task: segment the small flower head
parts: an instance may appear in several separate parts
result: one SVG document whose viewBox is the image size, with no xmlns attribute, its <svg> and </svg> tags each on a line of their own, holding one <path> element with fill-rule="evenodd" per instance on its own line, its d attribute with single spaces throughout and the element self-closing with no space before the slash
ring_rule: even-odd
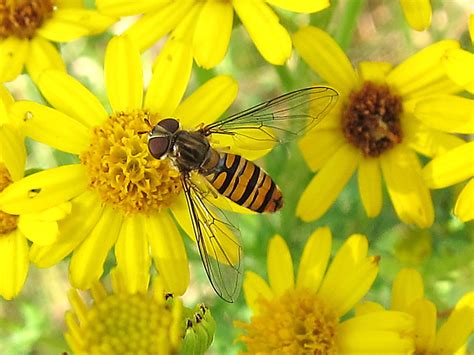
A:
<svg viewBox="0 0 474 355">
<path fill-rule="evenodd" d="M 66 314 L 66 321 L 68 329 L 65 335 L 68 344 L 75 353 L 97 353 L 120 354 L 140 353 L 153 354 L 167 354 L 176 353 L 180 346 L 183 334 L 183 307 L 180 300 L 172 298 L 166 300 L 162 287 L 158 286 L 151 292 L 130 294 L 122 284 L 120 280 L 113 283 L 113 292 L 107 292 L 104 286 L 98 282 L 91 288 L 92 301 L 90 305 L 86 304 L 75 289 L 70 290 L 69 297 L 73 309 Z"/>
<path fill-rule="evenodd" d="M 332 237 L 328 228 L 322 228 L 315 231 L 308 241 L 304 249 L 296 280 L 293 275 L 293 264 L 289 250 L 283 239 L 278 236 L 271 240 L 268 252 L 268 283 L 255 273 L 247 272 L 244 282 L 244 290 L 247 303 L 253 312 L 250 323 L 236 322 L 236 326 L 246 331 L 239 338 L 247 347 L 248 353 L 271 353 L 277 351 L 294 354 L 343 354 L 353 352 L 376 352 L 395 351 L 408 352 L 414 345 L 407 335 L 413 328 L 411 316 L 398 312 L 388 312 L 374 316 L 362 315 L 341 320 L 369 290 L 377 274 L 379 257 L 367 256 L 368 241 L 363 235 L 352 235 L 342 246 L 328 268 Z M 384 339 L 374 339 L 371 335 L 378 331 Z"/>
<path fill-rule="evenodd" d="M 310 131 L 299 141 L 299 146 L 311 169 L 318 172 L 303 193 L 297 208 L 297 214 L 304 220 L 310 221 L 319 218 L 327 211 L 357 169 L 359 191 L 367 216 L 374 217 L 380 213 L 383 204 L 382 181 L 384 181 L 396 213 L 403 222 L 426 228 L 434 222 L 434 210 L 428 186 L 423 179 L 421 164 L 416 153 L 432 157 L 462 144 L 463 140 L 450 133 L 474 133 L 474 115 L 464 114 L 472 111 L 472 100 L 454 95 L 460 88 L 448 78 L 442 64 L 442 58 L 448 50 L 460 47 L 457 41 L 442 41 L 429 46 L 397 66 L 382 62 L 361 62 L 356 71 L 344 52 L 328 34 L 318 28 L 307 26 L 298 31 L 293 38 L 296 49 L 313 70 L 336 89 L 341 95 L 335 107 L 316 128 Z"/>
</svg>

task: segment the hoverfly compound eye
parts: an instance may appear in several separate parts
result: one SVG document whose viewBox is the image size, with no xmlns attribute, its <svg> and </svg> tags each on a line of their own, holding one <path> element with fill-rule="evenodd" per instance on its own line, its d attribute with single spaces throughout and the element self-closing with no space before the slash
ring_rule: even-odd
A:
<svg viewBox="0 0 474 355">
<path fill-rule="evenodd" d="M 156 124 L 161 127 L 167 131 L 171 133 L 175 133 L 179 128 L 179 122 L 175 119 L 171 118 L 167 118 L 162 120 Z"/>
<path fill-rule="evenodd" d="M 159 159 L 163 157 L 168 151 L 170 144 L 170 137 L 166 137 L 160 136 L 162 137 L 151 137 L 148 141 L 148 146 L 150 153 L 154 158 Z"/>
</svg>

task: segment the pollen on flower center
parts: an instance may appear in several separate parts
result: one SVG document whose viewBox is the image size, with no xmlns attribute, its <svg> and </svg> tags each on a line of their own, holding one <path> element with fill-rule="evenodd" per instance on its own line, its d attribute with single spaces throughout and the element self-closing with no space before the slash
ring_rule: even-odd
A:
<svg viewBox="0 0 474 355">
<path fill-rule="evenodd" d="M 4 0 L 0 2 L 0 38 L 4 38 L 14 36 L 21 38 L 32 38 L 38 28 L 42 26 L 43 22 L 51 16 L 54 9 L 54 0 Z"/>
<path fill-rule="evenodd" d="M 7 234 L 11 232 L 17 228 L 17 224 L 18 216 L 14 215 L 8 214 L 0 210 L 0 237 L 5 234 Z M 0 163 L 0 192 L 4 190 L 7 186 L 11 184 L 12 182 L 10 175 L 3 163 Z"/>
<path fill-rule="evenodd" d="M 149 153 L 147 143 L 147 135 L 139 133 L 150 130 L 148 122 L 156 122 L 158 118 L 143 110 L 135 110 L 128 112 L 119 112 L 112 114 L 104 124 L 93 129 L 90 149 L 81 155 L 81 163 L 86 166 L 90 180 L 90 185 L 98 191 L 103 201 L 114 205 L 128 213 L 146 213 L 168 207 L 181 191 L 180 174 L 171 164 L 168 160 L 159 160 L 152 157 Z"/>
<path fill-rule="evenodd" d="M 87 353 L 94 354 L 157 354 L 162 347 L 159 342 L 169 342 L 169 333 L 174 321 L 171 306 L 164 303 L 157 302 L 154 298 L 139 293 L 134 295 L 122 294 L 109 294 L 87 311 L 85 322 L 81 322 L 80 328 L 77 328 L 80 333 L 81 348 Z"/>
<path fill-rule="evenodd" d="M 349 142 L 361 150 L 365 157 L 378 157 L 385 151 L 391 148 L 396 144 L 400 143 L 402 139 L 402 134 L 400 120 L 400 116 L 402 112 L 402 101 L 400 97 L 392 94 L 388 86 L 384 85 L 378 85 L 371 82 L 365 82 L 360 91 L 353 91 L 350 95 L 348 104 L 343 112 L 342 125 L 344 135 Z"/>
<path fill-rule="evenodd" d="M 333 354 L 337 353 L 336 344 L 336 331 L 338 323 L 338 319 L 322 300 L 309 290 L 300 289 L 288 291 L 280 297 L 269 300 L 261 299 L 259 305 L 259 313 L 252 317 L 250 324 L 240 322 L 236 325 L 245 329 L 248 333 L 239 338 L 247 345 L 248 353 L 269 353 L 276 350 L 278 353 L 299 354 Z"/>
</svg>

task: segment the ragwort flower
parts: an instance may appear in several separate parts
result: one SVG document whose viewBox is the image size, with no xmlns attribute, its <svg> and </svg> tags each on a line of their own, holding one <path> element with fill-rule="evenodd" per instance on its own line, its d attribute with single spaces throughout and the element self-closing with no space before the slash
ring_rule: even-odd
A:
<svg viewBox="0 0 474 355">
<path fill-rule="evenodd" d="M 415 344 L 415 354 L 424 355 L 465 354 L 465 347 L 469 337 L 473 333 L 474 325 L 474 292 L 469 292 L 462 297 L 450 314 L 447 320 L 439 327 L 437 327 L 437 319 L 439 316 L 437 312 L 436 305 L 432 302 L 425 298 L 423 281 L 421 275 L 416 270 L 407 268 L 400 271 L 395 278 L 392 289 L 392 304 L 391 309 L 395 311 L 405 312 L 413 316 L 415 323 L 415 328 L 413 333 L 411 333 Z M 357 309 L 357 314 L 373 314 L 380 311 L 384 311 L 383 307 L 375 303 L 368 303 L 360 305 Z"/>
<path fill-rule="evenodd" d="M 102 32 L 115 22 L 114 18 L 100 14 L 96 11 L 85 8 L 81 1 L 73 0 L 3 0 L 0 6 L 0 82 L 5 82 L 13 80 L 20 74 L 25 66 L 34 81 L 39 75 L 45 69 L 52 68 L 65 71 L 65 65 L 56 47 L 52 42 L 57 43 L 68 42 L 86 36 Z"/>
<path fill-rule="evenodd" d="M 458 48 L 460 43 L 453 41 L 441 41 L 422 50 L 394 68 L 389 63 L 377 62 L 360 62 L 358 71 L 354 70 L 348 58 L 331 37 L 320 29 L 308 26 L 296 33 L 293 38 L 296 49 L 313 70 L 341 94 L 336 106 L 320 124 L 299 141 L 299 145 L 310 168 L 318 173 L 306 188 L 299 202 L 297 213 L 305 221 L 316 219 L 323 215 L 335 200 L 357 168 L 359 191 L 367 215 L 373 217 L 379 215 L 382 205 L 382 175 L 385 182 L 396 213 L 403 222 L 428 228 L 434 221 L 434 213 L 430 193 L 423 179 L 421 165 L 415 152 L 432 157 L 460 145 L 465 141 L 450 133 L 474 133 L 474 116 L 467 114 L 472 109 L 472 101 L 452 94 L 461 89 L 448 78 L 440 62 L 447 49 Z"/>
<path fill-rule="evenodd" d="M 142 70 L 139 52 L 126 37 L 115 37 L 108 45 L 105 57 L 105 77 L 107 94 L 113 112 L 108 113 L 96 97 L 72 77 L 57 71 L 48 71 L 41 75 L 38 84 L 42 94 L 55 109 L 33 102 L 17 102 L 12 109 L 13 113 L 24 120 L 26 135 L 62 151 L 78 155 L 81 163 L 62 166 L 31 175 L 6 189 L 0 196 L 0 207 L 9 213 L 32 212 L 68 201 L 72 202 L 72 212 L 60 226 L 61 239 L 52 246 L 41 246 L 34 243 L 31 252 L 31 260 L 40 267 L 47 267 L 56 263 L 72 252 L 70 267 L 70 278 L 74 287 L 86 289 L 103 274 L 103 266 L 110 249 L 114 247 L 118 267 L 122 269 L 129 292 L 138 292 L 144 280 L 148 280 L 151 255 L 169 293 L 184 294 L 189 282 L 189 270 L 183 241 L 172 215 L 176 218 L 188 235 L 193 236 L 191 223 L 181 185 L 179 172 L 173 167 L 168 159 L 160 160 L 153 158 L 148 151 L 146 132 L 162 118 L 173 117 L 179 119 L 183 128 L 192 128 L 202 123 L 209 123 L 216 119 L 230 106 L 237 94 L 237 83 L 228 76 L 220 76 L 207 82 L 180 104 L 191 73 L 192 57 L 187 47 L 176 41 L 161 54 L 146 92 L 143 96 Z M 30 194 L 33 188 L 37 192 L 32 199 Z"/>
<path fill-rule="evenodd" d="M 23 213 L 13 214 L 0 210 L 0 268 L 2 272 L 0 279 L 0 295 L 5 299 L 10 300 L 19 294 L 26 280 L 29 264 L 29 248 L 28 239 L 40 245 L 47 245 L 55 241 L 58 236 L 58 228 L 57 221 L 65 216 L 69 211 L 70 204 L 66 203 L 57 207 L 34 213 Z M 17 124 L 9 118 L 7 112 L 13 103 L 13 99 L 9 93 L 4 87 L 0 85 L 0 192 L 16 181 L 20 180 L 23 176 L 25 167 L 26 153 L 23 136 Z"/>
<path fill-rule="evenodd" d="M 281 65 L 291 56 L 291 38 L 287 31 L 279 22 L 279 18 L 266 3 L 290 11 L 302 13 L 311 13 L 320 11 L 329 6 L 329 0 L 301 0 L 297 1 L 287 0 L 238 0 L 224 1 L 206 0 L 156 1 L 139 2 L 132 0 L 97 0 L 97 6 L 100 11 L 108 15 L 121 16 L 144 13 L 140 19 L 125 32 L 140 49 L 144 51 L 168 33 L 173 37 L 186 38 L 188 45 L 192 47 L 195 60 L 201 66 L 205 68 L 211 68 L 220 63 L 226 54 L 231 36 L 234 9 L 239 17 L 262 56 L 272 64 Z"/>
<path fill-rule="evenodd" d="M 253 313 L 250 323 L 236 322 L 237 327 L 245 329 L 246 333 L 240 336 L 239 340 L 245 343 L 249 353 L 318 354 L 337 354 L 362 353 L 369 354 L 394 353 L 406 354 L 413 349 L 413 342 L 408 334 L 413 330 L 413 321 L 410 316 L 401 312 L 390 311 L 376 315 L 358 316 L 342 319 L 369 290 L 377 275 L 379 258 L 375 256 L 367 256 L 368 246 L 367 237 L 360 235 L 351 235 L 340 248 L 329 267 L 328 262 L 331 251 L 331 234 L 329 228 L 320 228 L 308 239 L 302 255 L 296 280 L 294 278 L 294 267 L 288 247 L 281 236 L 274 237 L 270 242 L 267 259 L 269 284 L 254 272 L 247 272 L 243 284 L 246 301 Z"/>
</svg>

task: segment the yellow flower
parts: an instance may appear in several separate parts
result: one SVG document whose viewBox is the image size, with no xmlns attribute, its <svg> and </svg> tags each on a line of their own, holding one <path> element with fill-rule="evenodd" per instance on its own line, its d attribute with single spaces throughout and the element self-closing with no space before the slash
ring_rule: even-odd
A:
<svg viewBox="0 0 474 355">
<path fill-rule="evenodd" d="M 58 238 L 58 228 L 57 221 L 65 216 L 69 211 L 70 205 L 66 203 L 54 208 L 34 213 L 11 214 L 0 210 L 0 267 L 2 274 L 0 281 L 0 295 L 7 300 L 14 298 L 21 291 L 27 276 L 29 264 L 28 256 L 29 250 L 28 239 L 40 245 L 49 245 Z M 17 124 L 9 118 L 7 112 L 13 103 L 13 99 L 9 93 L 4 87 L 0 85 L 0 192 L 23 177 L 26 158 L 26 153 L 24 145 L 24 138 Z M 36 191 L 31 191 L 32 195 Z"/>
<path fill-rule="evenodd" d="M 424 297 L 424 287 L 421 275 L 414 269 L 407 268 L 400 271 L 395 278 L 392 289 L 392 310 L 396 311 L 405 312 L 412 315 L 415 320 L 415 329 L 412 335 L 415 345 L 415 354 L 424 355 L 432 355 L 465 354 L 465 346 L 474 328 L 474 292 L 469 292 L 463 296 L 452 311 L 448 318 L 441 327 L 437 327 L 437 319 L 439 316 L 435 304 Z M 368 302 L 359 306 L 356 313 L 361 314 L 372 314 L 380 311 L 384 311 L 383 307 L 375 303 Z"/>
<path fill-rule="evenodd" d="M 413 349 L 413 342 L 408 335 L 413 329 L 413 321 L 410 316 L 401 312 L 387 311 L 376 315 L 344 317 L 369 290 L 377 275 L 379 257 L 367 256 L 368 244 L 367 238 L 362 235 L 351 235 L 340 248 L 329 267 L 328 262 L 331 251 L 331 234 L 329 228 L 320 228 L 315 231 L 308 241 L 304 249 L 296 279 L 294 279 L 294 268 L 289 249 L 282 237 L 276 236 L 270 242 L 267 259 L 269 284 L 254 272 L 247 272 L 243 284 L 246 301 L 253 313 L 250 323 L 236 322 L 236 326 L 247 331 L 238 338 L 246 344 L 249 353 L 314 354 L 334 354 L 363 353 L 367 354 L 396 353 L 405 354 Z"/>
<path fill-rule="evenodd" d="M 430 193 L 423 179 L 421 165 L 415 151 L 430 158 L 462 144 L 463 140 L 449 133 L 474 133 L 474 116 L 465 114 L 472 109 L 472 100 L 453 95 L 459 88 L 446 75 L 440 61 L 447 49 L 458 48 L 460 43 L 453 41 L 441 41 L 422 50 L 394 68 L 387 62 L 361 62 L 356 72 L 344 52 L 328 34 L 318 28 L 307 26 L 296 33 L 293 38 L 296 49 L 313 70 L 341 94 L 337 105 L 321 123 L 300 140 L 299 145 L 306 161 L 313 171 L 319 171 L 307 187 L 298 203 L 297 214 L 306 222 L 321 217 L 336 199 L 347 182 L 357 169 L 359 190 L 363 205 L 368 216 L 373 217 L 379 215 L 382 205 L 382 175 L 396 213 L 403 222 L 428 228 L 434 221 L 434 213 Z"/>
<path fill-rule="evenodd" d="M 69 299 L 73 310 L 66 312 L 65 318 L 68 329 L 65 334 L 66 341 L 75 354 L 172 354 L 177 352 L 182 341 L 184 324 L 182 303 L 179 298 L 167 299 L 162 286 L 157 278 L 152 291 L 132 294 L 128 292 L 123 279 L 114 270 L 112 282 L 113 292 L 107 292 L 106 288 L 99 282 L 95 282 L 91 289 L 92 303 L 88 304 L 80 296 L 76 289 L 72 289 L 69 293 Z"/>
<path fill-rule="evenodd" d="M 17 102 L 12 109 L 13 113 L 24 120 L 26 135 L 59 150 L 79 155 L 80 163 L 62 166 L 31 175 L 15 184 L 10 185 L 0 196 L 0 207 L 9 213 L 32 212 L 68 201 L 72 202 L 72 213 L 61 225 L 61 239 L 53 245 L 44 247 L 34 243 L 31 252 L 31 260 L 40 267 L 47 267 L 56 263 L 72 252 L 70 267 L 70 278 L 74 287 L 87 289 L 101 276 L 108 253 L 114 246 L 117 265 L 124 270 L 124 278 L 130 292 L 137 292 L 148 278 L 152 257 L 169 293 L 184 294 L 189 282 L 189 269 L 184 244 L 173 215 L 188 235 L 193 236 L 192 227 L 178 172 L 167 159 L 162 160 L 154 159 L 148 152 L 146 132 L 162 118 L 176 117 L 185 129 L 212 122 L 226 110 L 236 97 L 238 88 L 234 80 L 226 76 L 219 76 L 207 82 L 180 104 L 190 77 L 193 59 L 188 48 L 178 41 L 170 41 L 159 57 L 146 93 L 143 96 L 143 80 L 140 53 L 126 37 L 116 37 L 108 44 L 105 57 L 105 75 L 106 89 L 112 112 L 108 113 L 96 97 L 72 77 L 57 71 L 48 71 L 41 75 L 38 84 L 42 94 L 55 109 L 32 102 Z M 32 188 L 38 191 L 32 199 L 29 194 Z"/>
<path fill-rule="evenodd" d="M 33 80 L 37 79 L 39 74 L 45 69 L 52 68 L 65 71 L 65 65 L 58 51 L 52 42 L 60 43 L 74 40 L 84 36 L 100 33 L 110 26 L 116 19 L 100 14 L 96 11 L 84 8 L 82 1 L 74 0 L 3 0 L 0 9 L 0 82 L 5 82 L 13 80 L 26 68 Z"/>
<path fill-rule="evenodd" d="M 426 165 L 423 171 L 424 178 L 429 187 L 436 189 L 450 186 L 463 181 L 469 180 L 459 195 L 454 208 L 454 214 L 462 220 L 466 222 L 474 219 L 474 142 L 469 142 L 453 149 L 446 153 L 435 158 Z M 472 113 L 474 116 L 474 108 Z"/>
<path fill-rule="evenodd" d="M 262 56 L 272 64 L 281 65 L 291 56 L 291 38 L 287 31 L 279 22 L 279 18 L 266 3 L 290 11 L 302 13 L 311 13 L 320 11 L 329 6 L 329 0 L 241 0 L 223 1 L 207 0 L 155 1 L 139 2 L 132 0 L 97 0 L 97 6 L 100 11 L 108 15 L 121 16 L 144 13 L 140 19 L 125 32 L 142 51 L 146 50 L 169 32 L 171 38 L 176 37 L 184 39 L 192 49 L 194 57 L 199 66 L 206 68 L 212 68 L 221 62 L 227 51 L 232 30 L 234 9 Z"/>
<path fill-rule="evenodd" d="M 422 31 L 428 28 L 431 24 L 432 13 L 432 9 L 430 0 L 399 0 L 405 17 L 410 26 L 415 30 Z"/>
</svg>

